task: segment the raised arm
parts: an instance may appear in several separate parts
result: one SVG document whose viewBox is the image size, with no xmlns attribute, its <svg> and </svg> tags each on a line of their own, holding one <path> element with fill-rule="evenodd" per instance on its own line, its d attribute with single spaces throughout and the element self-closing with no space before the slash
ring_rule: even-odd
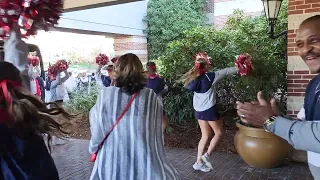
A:
<svg viewBox="0 0 320 180">
<path fill-rule="evenodd" d="M 99 65 L 96 72 L 95 77 L 96 75 L 96 80 L 101 83 L 102 83 L 103 79 L 102 72 L 101 74 L 102 65 Z"/>
<path fill-rule="evenodd" d="M 21 38 L 20 28 L 16 23 L 12 28 L 10 32 L 10 36 L 8 40 L 5 42 L 4 47 L 5 55 L 4 60 L 13 64 L 22 72 L 27 69 L 26 68 L 28 63 L 27 55 L 28 57 L 28 46 Z"/>
<path fill-rule="evenodd" d="M 50 89 L 54 89 L 55 88 L 62 83 L 61 78 L 60 72 L 57 72 L 56 79 L 51 82 Z"/>
<path fill-rule="evenodd" d="M 316 152 L 316 153 L 320 153 L 320 122 L 308 121 L 291 120 L 281 117 L 277 117 L 277 118 L 271 128 L 271 132 L 272 132 L 276 135 L 284 139 L 296 149 L 300 150 Z"/>
<path fill-rule="evenodd" d="M 26 69 L 28 62 L 27 58 L 28 54 L 28 46 L 21 38 L 20 28 L 18 24 L 14 24 L 12 28 L 11 27 L 10 35 L 9 39 L 4 43 L 4 50 L 5 54 L 4 59 L 7 62 L 11 63 L 16 66 L 21 73 L 22 80 L 22 82 L 25 87 L 30 90 L 30 79 L 28 73 Z"/>
<path fill-rule="evenodd" d="M 213 83 L 215 83 L 224 78 L 225 76 L 237 73 L 238 72 L 238 68 L 236 67 L 231 67 L 223 69 L 222 69 L 215 72 L 215 77 Z"/>
</svg>

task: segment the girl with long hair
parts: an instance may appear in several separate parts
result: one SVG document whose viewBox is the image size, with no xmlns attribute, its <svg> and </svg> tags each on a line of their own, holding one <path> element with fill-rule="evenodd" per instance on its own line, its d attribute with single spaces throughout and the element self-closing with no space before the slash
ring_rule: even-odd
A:
<svg viewBox="0 0 320 180">
<path fill-rule="evenodd" d="M 157 96 L 153 90 L 145 88 L 147 79 L 144 73 L 143 66 L 138 57 L 134 54 L 129 53 L 121 56 L 115 64 L 114 71 L 115 86 L 110 86 L 102 89 L 99 95 L 96 103 L 90 112 L 90 120 L 91 138 L 89 146 L 89 152 L 93 155 L 91 161 L 96 161 L 90 179 L 95 180 L 114 180 L 118 179 L 129 180 L 161 180 L 166 179 L 175 180 L 180 178 L 177 172 L 169 162 L 166 156 L 162 139 L 163 134 L 161 129 L 163 114 L 163 108 L 161 103 L 157 100 Z"/>
<path fill-rule="evenodd" d="M 65 129 L 71 124 L 72 115 L 68 113 L 63 109 L 58 107 L 49 109 L 39 98 L 31 93 L 28 86 L 29 80 L 26 72 L 27 56 L 27 45 L 20 38 L 20 28 L 13 28 L 10 34 L 10 38 L 5 45 L 5 61 L 0 61 L 0 152 L 0 179 L 9 180 L 15 179 L 52 180 L 58 180 L 59 176 L 53 160 L 44 141 L 42 134 L 48 134 L 47 141 L 50 142 L 51 138 L 53 134 L 60 136 L 66 133 Z M 58 123 L 54 120 L 58 115 L 62 115 L 64 119 L 63 123 Z M 50 150 L 50 143 L 48 145 Z"/>
<path fill-rule="evenodd" d="M 195 57 L 195 63 L 191 70 L 183 76 L 184 86 L 190 91 L 194 93 L 193 100 L 193 106 L 195 110 L 195 115 L 198 121 L 202 135 L 198 147 L 197 159 L 193 167 L 195 170 L 199 170 L 204 172 L 208 172 L 213 169 L 210 161 L 210 157 L 211 153 L 215 150 L 218 144 L 223 136 L 223 123 L 220 117 L 216 108 L 216 90 L 215 86 L 218 81 L 222 79 L 227 75 L 234 74 L 238 72 L 238 67 L 233 67 L 227 68 L 214 72 L 208 72 L 211 65 L 211 58 L 204 52 L 200 52 Z M 209 147 L 205 153 L 206 144 L 210 140 Z M 214 132 L 214 136 L 211 140 L 212 130 Z"/>
</svg>

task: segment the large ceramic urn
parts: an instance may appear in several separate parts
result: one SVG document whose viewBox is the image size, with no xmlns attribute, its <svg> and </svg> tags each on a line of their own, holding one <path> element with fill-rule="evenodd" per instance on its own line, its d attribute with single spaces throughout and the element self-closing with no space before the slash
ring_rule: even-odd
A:
<svg viewBox="0 0 320 180">
<path fill-rule="evenodd" d="M 247 164 L 253 167 L 258 168 L 273 168 L 277 167 L 283 163 L 288 156 L 290 151 L 291 147 L 286 141 L 275 135 L 271 133 L 265 132 L 264 129 L 258 128 L 248 127 L 241 124 L 237 123 L 239 130 L 235 136 L 234 142 L 236 149 L 238 153 Z"/>
</svg>

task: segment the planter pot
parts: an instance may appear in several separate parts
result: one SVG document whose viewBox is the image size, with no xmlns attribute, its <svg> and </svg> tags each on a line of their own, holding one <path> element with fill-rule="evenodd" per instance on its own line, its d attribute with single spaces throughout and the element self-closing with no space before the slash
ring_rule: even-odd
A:
<svg viewBox="0 0 320 180">
<path fill-rule="evenodd" d="M 282 164 L 287 157 L 290 151 L 291 146 L 284 140 L 277 136 L 271 133 L 265 132 L 264 129 L 248 127 L 237 123 L 239 130 L 235 136 L 234 142 L 236 149 L 238 153 L 245 162 L 249 165 L 256 168 L 273 168 L 277 167 Z"/>
</svg>

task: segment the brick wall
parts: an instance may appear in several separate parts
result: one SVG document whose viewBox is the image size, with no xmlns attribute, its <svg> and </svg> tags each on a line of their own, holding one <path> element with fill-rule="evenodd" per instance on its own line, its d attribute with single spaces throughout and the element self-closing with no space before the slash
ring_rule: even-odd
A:
<svg viewBox="0 0 320 180">
<path fill-rule="evenodd" d="M 119 36 L 114 38 L 114 47 L 115 55 L 118 56 L 128 53 L 133 53 L 137 55 L 141 61 L 142 63 L 146 63 L 148 59 L 147 45 L 147 41 L 146 37 L 140 36 Z"/>
<path fill-rule="evenodd" d="M 316 12 L 320 12 L 320 1 L 318 0 L 289 0 L 289 5 L 288 9 L 289 11 L 289 15 L 298 14 L 311 13 Z"/>
<path fill-rule="evenodd" d="M 206 3 L 205 8 L 205 12 L 208 13 L 214 13 L 214 0 L 207 0 Z"/>
<path fill-rule="evenodd" d="M 315 75 L 310 73 L 309 69 L 301 58 L 298 54 L 297 49 L 295 43 L 295 38 L 298 31 L 299 26 L 303 20 L 307 19 L 307 18 L 320 13 L 320 0 L 289 0 L 289 5 L 288 9 L 289 13 L 288 20 L 288 64 L 287 68 L 288 72 L 288 80 L 287 78 L 288 85 L 288 89 L 287 114 L 291 116 L 296 116 L 300 109 L 303 105 L 305 88 L 309 82 Z"/>
</svg>

